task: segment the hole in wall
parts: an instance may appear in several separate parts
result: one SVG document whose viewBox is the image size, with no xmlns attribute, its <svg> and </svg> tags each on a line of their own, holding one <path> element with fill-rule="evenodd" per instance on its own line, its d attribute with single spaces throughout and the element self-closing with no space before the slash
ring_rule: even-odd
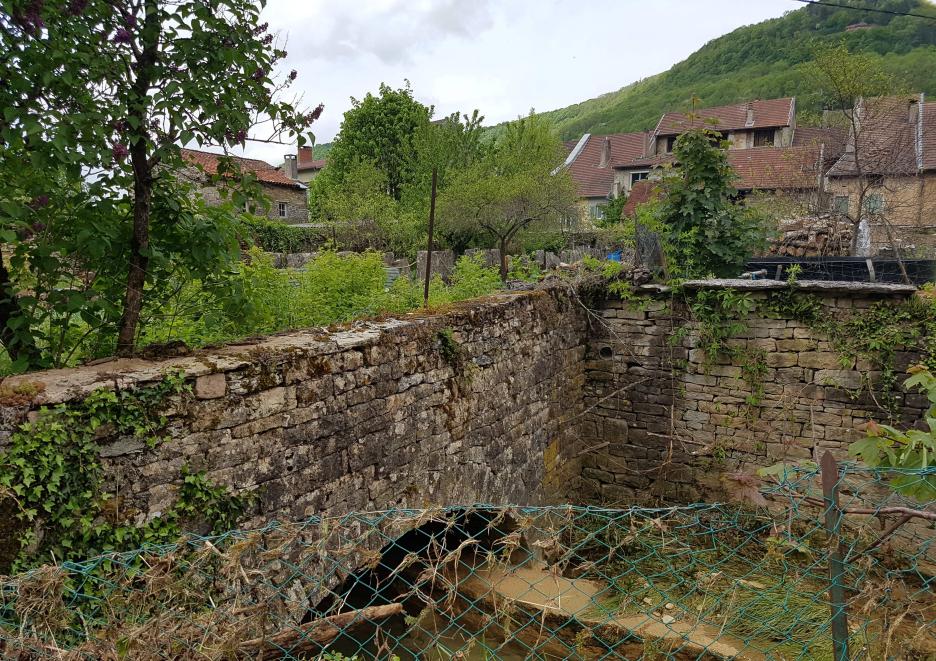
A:
<svg viewBox="0 0 936 661">
<path fill-rule="evenodd" d="M 613 358 L 613 349 L 609 346 L 604 346 L 599 349 L 599 354 L 600 358 L 607 360 Z"/>
</svg>

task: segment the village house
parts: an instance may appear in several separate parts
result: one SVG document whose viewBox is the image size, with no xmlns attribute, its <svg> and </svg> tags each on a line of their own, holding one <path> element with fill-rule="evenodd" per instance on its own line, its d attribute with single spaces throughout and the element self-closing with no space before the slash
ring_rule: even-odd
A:
<svg viewBox="0 0 936 661">
<path fill-rule="evenodd" d="M 912 96 L 860 100 L 854 111 L 854 121 L 849 120 L 847 143 L 841 156 L 827 172 L 826 180 L 833 211 L 858 227 L 857 254 L 868 255 L 900 253 L 901 257 L 932 257 L 936 246 L 936 102 L 926 102 L 923 93 Z"/>
<path fill-rule="evenodd" d="M 586 133 L 577 141 L 565 142 L 566 149 L 570 151 L 562 167 L 568 169 L 578 188 L 583 218 L 593 221 L 603 219 L 604 208 L 612 198 L 617 196 L 620 191 L 615 190 L 615 175 L 614 164 L 631 161 L 644 155 L 648 147 L 649 132 L 626 133 L 596 136 Z"/>
<path fill-rule="evenodd" d="M 762 191 L 796 196 L 799 201 L 817 209 L 828 203 L 823 174 L 842 154 L 845 133 L 838 129 L 805 127 L 797 128 L 795 118 L 795 97 L 779 99 L 761 100 L 697 110 L 691 113 L 670 112 L 663 115 L 653 131 L 599 136 L 586 135 L 572 147 L 565 165 L 578 185 L 583 207 L 590 218 L 599 218 L 609 200 L 621 195 L 628 196 L 624 214 L 632 214 L 638 204 L 650 200 L 653 189 L 652 180 L 660 167 L 673 162 L 672 152 L 678 135 L 692 128 L 705 127 L 719 132 L 729 145 L 728 159 L 738 176 L 735 185 L 741 195 Z"/>
<path fill-rule="evenodd" d="M 307 186 L 303 182 L 288 176 L 280 169 L 262 160 L 239 157 L 232 157 L 241 171 L 254 174 L 267 199 L 269 206 L 250 207 L 249 211 L 291 224 L 306 223 L 308 218 Z M 190 179 L 199 184 L 202 195 L 209 204 L 221 204 L 223 200 L 217 188 L 209 181 L 208 176 L 217 174 L 221 155 L 192 149 L 182 149 L 182 157 L 191 166 L 187 173 Z"/>
</svg>

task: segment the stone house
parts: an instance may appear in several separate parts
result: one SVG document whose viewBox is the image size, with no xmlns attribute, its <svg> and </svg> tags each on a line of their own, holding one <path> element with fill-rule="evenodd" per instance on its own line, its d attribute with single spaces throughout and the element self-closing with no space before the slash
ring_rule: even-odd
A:
<svg viewBox="0 0 936 661">
<path fill-rule="evenodd" d="M 564 143 L 569 152 L 563 167 L 568 169 L 577 186 L 582 214 L 581 219 L 587 221 L 602 220 L 605 205 L 620 192 L 615 186 L 615 164 L 633 160 L 645 154 L 648 146 L 649 132 L 639 132 L 596 136 L 586 133 L 578 140 Z"/>
<path fill-rule="evenodd" d="M 857 103 L 852 115 L 848 115 L 848 133 L 844 151 L 827 172 L 826 185 L 831 197 L 830 210 L 858 227 L 857 252 L 862 255 L 889 254 L 899 252 L 902 257 L 932 257 L 936 248 L 936 102 L 926 102 L 923 93 L 912 96 L 862 100 Z"/>
<path fill-rule="evenodd" d="M 668 112 L 661 117 L 654 130 L 601 136 L 586 134 L 579 140 L 565 143 L 569 153 L 565 164 L 578 186 L 584 217 L 599 220 L 608 201 L 621 195 L 630 195 L 637 188 L 635 203 L 626 206 L 633 210 L 638 202 L 646 201 L 652 188 L 649 184 L 637 185 L 654 177 L 654 171 L 672 161 L 672 152 L 677 136 L 691 128 L 703 126 L 719 131 L 729 143 L 729 159 L 739 176 L 736 186 L 741 194 L 757 191 L 773 191 L 806 196 L 816 202 L 822 198 L 823 172 L 841 153 L 844 133 L 831 129 L 797 128 L 795 121 L 795 97 L 751 101 L 744 103 L 703 109 L 690 113 Z"/>
<path fill-rule="evenodd" d="M 306 223 L 308 219 L 307 185 L 297 179 L 288 177 L 282 170 L 264 161 L 234 156 L 233 158 L 242 171 L 254 174 L 269 203 L 268 207 L 251 207 L 249 211 L 291 224 Z M 189 149 L 182 149 L 182 157 L 190 166 L 185 173 L 187 177 L 199 184 L 201 193 L 209 204 L 222 204 L 222 198 L 216 187 L 209 182 L 208 175 L 217 175 L 221 154 Z"/>
</svg>

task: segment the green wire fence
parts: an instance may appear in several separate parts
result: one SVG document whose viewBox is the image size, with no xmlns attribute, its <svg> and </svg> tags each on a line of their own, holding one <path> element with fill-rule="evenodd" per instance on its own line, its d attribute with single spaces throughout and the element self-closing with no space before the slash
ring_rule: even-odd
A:
<svg viewBox="0 0 936 661">
<path fill-rule="evenodd" d="M 892 473 L 839 465 L 824 494 L 819 468 L 795 469 L 767 478 L 736 474 L 726 479 L 739 502 L 661 508 L 539 507 L 481 505 L 355 513 L 237 531 L 47 567 L 0 581 L 0 657 L 15 659 L 249 659 L 936 659 L 936 503 L 903 494 L 936 494 L 936 469 Z M 842 570 L 831 580 L 830 559 L 837 555 Z"/>
</svg>

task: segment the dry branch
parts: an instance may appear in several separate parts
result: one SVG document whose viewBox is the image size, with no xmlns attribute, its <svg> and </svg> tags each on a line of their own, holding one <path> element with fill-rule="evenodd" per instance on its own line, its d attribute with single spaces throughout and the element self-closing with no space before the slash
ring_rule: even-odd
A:
<svg viewBox="0 0 936 661">
<path fill-rule="evenodd" d="M 374 623 L 402 613 L 404 608 L 399 602 L 385 605 L 372 606 L 357 610 L 336 614 L 278 632 L 267 637 L 251 639 L 240 644 L 239 651 L 244 658 L 262 659 L 271 658 L 281 658 L 285 649 L 291 654 L 300 653 L 323 647 L 331 642 L 341 634 L 346 633 L 357 626 Z"/>
</svg>

